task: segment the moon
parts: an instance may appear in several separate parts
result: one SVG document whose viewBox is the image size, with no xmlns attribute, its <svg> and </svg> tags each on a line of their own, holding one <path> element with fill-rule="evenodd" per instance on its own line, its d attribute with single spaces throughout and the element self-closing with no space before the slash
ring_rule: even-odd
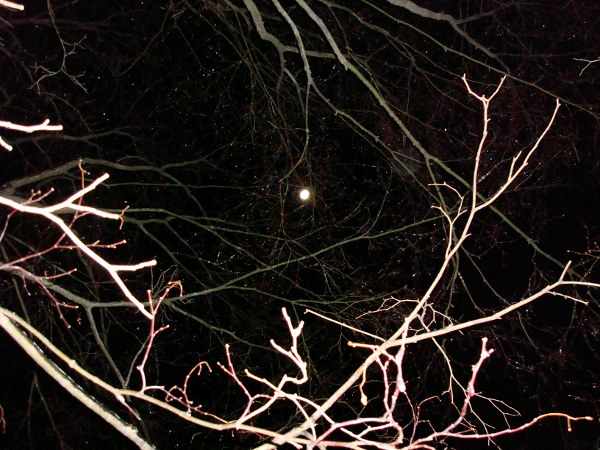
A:
<svg viewBox="0 0 600 450">
<path fill-rule="evenodd" d="M 309 200 L 310 196 L 311 198 L 311 193 L 308 189 L 304 188 L 299 192 L 299 196 L 300 200 L 305 201 Z"/>
</svg>

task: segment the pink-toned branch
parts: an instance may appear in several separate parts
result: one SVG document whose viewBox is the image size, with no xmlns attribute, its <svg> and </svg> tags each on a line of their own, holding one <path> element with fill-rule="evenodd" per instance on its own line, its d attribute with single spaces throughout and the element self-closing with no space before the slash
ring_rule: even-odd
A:
<svg viewBox="0 0 600 450">
<path fill-rule="evenodd" d="M 487 142 L 490 121 L 489 110 L 490 102 L 497 96 L 504 82 L 504 77 L 489 97 L 474 92 L 464 76 L 463 78 L 468 92 L 482 104 L 483 127 L 474 162 L 470 200 L 466 206 L 463 201 L 467 196 L 448 184 L 438 185 L 452 191 L 459 199 L 458 209 L 453 212 L 446 211 L 443 207 L 438 207 L 448 227 L 448 240 L 443 261 L 433 279 L 399 329 L 381 343 L 375 344 L 350 343 L 354 347 L 370 348 L 373 352 L 343 385 L 335 392 L 313 413 L 308 421 L 287 433 L 286 438 L 298 436 L 321 419 L 324 413 L 362 378 L 363 382 L 359 386 L 361 393 L 361 401 L 364 405 L 367 400 L 362 388 L 366 380 L 367 369 L 374 363 L 378 365 L 382 373 L 382 380 L 385 390 L 383 405 L 388 426 L 396 426 L 393 414 L 398 396 L 402 393 L 406 393 L 406 384 L 402 374 L 402 361 L 405 355 L 407 345 L 426 339 L 434 339 L 438 336 L 474 326 L 478 323 L 497 319 L 548 293 L 559 295 L 556 291 L 558 287 L 573 283 L 564 280 L 566 269 L 557 282 L 519 302 L 507 307 L 490 317 L 445 327 L 437 330 L 425 327 L 424 332 L 416 329 L 410 334 L 411 324 L 415 319 L 422 316 L 423 312 L 428 306 L 433 293 L 437 290 L 454 258 L 472 232 L 472 224 L 477 213 L 488 207 L 506 191 L 523 172 L 555 120 L 560 103 L 558 102 L 545 129 L 523 158 L 520 152 L 513 158 L 504 182 L 498 187 L 493 195 L 483 202 L 479 201 L 478 183 L 480 161 Z M 492 353 L 486 349 L 484 341 L 479 361 L 476 365 L 471 380 L 464 390 L 466 399 L 460 411 L 459 417 L 455 423 L 449 425 L 443 432 L 450 433 L 459 424 L 464 421 L 471 398 L 475 395 L 474 386 L 477 373 L 483 362 Z M 393 366 L 397 372 L 394 389 L 390 384 L 388 372 Z M 430 437 L 420 441 L 422 449 L 429 446 L 425 443 L 442 436 L 434 432 Z M 389 349 L 396 346 L 400 347 L 395 356 L 389 353 Z M 458 218 L 464 216 L 461 229 L 457 229 Z M 345 429 L 339 424 L 335 424 L 329 429 Z M 350 421 L 347 426 L 355 426 L 360 422 Z M 280 439 L 275 442 L 281 445 L 286 439 Z M 443 353 L 443 348 L 437 347 Z"/>
</svg>

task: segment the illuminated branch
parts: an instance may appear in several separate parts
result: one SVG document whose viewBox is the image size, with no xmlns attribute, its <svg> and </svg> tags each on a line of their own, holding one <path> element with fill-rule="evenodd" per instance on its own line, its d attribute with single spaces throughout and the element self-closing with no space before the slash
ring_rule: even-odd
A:
<svg viewBox="0 0 600 450">
<path fill-rule="evenodd" d="M 153 315 L 145 309 L 144 305 L 133 295 L 120 276 L 118 272 L 127 271 L 133 272 L 144 268 L 156 265 L 156 260 L 145 261 L 134 265 L 119 265 L 111 264 L 95 252 L 76 235 L 67 223 L 56 214 L 57 211 L 71 210 L 75 212 L 82 212 L 94 215 L 105 219 L 120 220 L 121 215 L 102 211 L 96 208 L 81 205 L 73 202 L 81 199 L 85 194 L 91 191 L 108 178 L 109 174 L 104 174 L 82 190 L 78 191 L 66 200 L 53 205 L 43 207 L 33 206 L 28 203 L 19 203 L 0 195 L 0 204 L 19 212 L 43 217 L 55 224 L 69 239 L 75 246 L 92 260 L 107 271 L 128 300 L 138 308 L 147 318 L 152 319 Z"/>
<path fill-rule="evenodd" d="M 12 2 L 7 0 L 0 0 L 0 6 L 10 9 L 18 10 L 19 11 L 23 11 L 24 9 L 24 5 L 19 3 Z"/>
<path fill-rule="evenodd" d="M 115 414 L 104 406 L 79 386 L 49 359 L 42 353 L 32 339 L 27 335 L 25 330 L 32 331 L 32 328 L 11 312 L 0 308 L 0 325 L 27 354 L 31 359 L 35 362 L 63 388 L 109 424 L 134 443 L 141 450 L 151 450 L 155 448 L 140 436 L 136 428 L 125 422 Z M 72 364 L 76 365 L 75 360 Z"/>
<path fill-rule="evenodd" d="M 37 125 L 27 126 L 4 121 L 0 121 L 0 128 L 2 128 L 19 131 L 27 133 L 32 133 L 40 131 L 60 131 L 64 128 L 62 125 L 49 125 L 50 121 L 48 118 L 41 123 Z M 4 147 L 6 150 L 10 151 L 14 148 L 9 144 L 0 136 L 0 146 Z"/>
<path fill-rule="evenodd" d="M 480 203 L 477 188 L 480 159 L 488 134 L 489 119 L 488 115 L 489 103 L 499 91 L 503 80 L 499 84 L 494 92 L 489 98 L 474 93 L 464 79 L 470 93 L 483 104 L 483 131 L 475 158 L 470 206 L 463 206 L 462 197 L 458 208 L 453 217 L 440 208 L 452 232 L 448 233 L 448 241 L 444 259 L 436 275 L 427 289 L 405 320 L 403 325 L 384 342 L 376 345 L 351 343 L 352 346 L 370 348 L 373 352 L 364 362 L 311 416 L 304 424 L 288 432 L 285 439 L 277 439 L 275 443 L 280 444 L 289 439 L 300 435 L 316 424 L 326 411 L 339 401 L 344 394 L 353 387 L 361 377 L 364 385 L 367 369 L 375 362 L 380 367 L 386 392 L 392 392 L 388 374 L 391 363 L 397 368 L 397 378 L 393 396 L 384 395 L 384 404 L 388 419 L 382 426 L 399 427 L 393 418 L 391 406 L 396 404 L 397 395 L 406 392 L 405 381 L 402 376 L 401 363 L 405 356 L 405 345 L 425 339 L 431 339 L 438 335 L 474 326 L 480 322 L 495 320 L 541 297 L 546 293 L 554 293 L 558 287 L 573 284 L 564 280 L 568 264 L 558 281 L 521 301 L 488 318 L 475 320 L 451 326 L 441 330 L 422 334 L 408 335 L 409 326 L 422 312 L 439 286 L 454 256 L 461 248 L 471 233 L 471 228 L 476 214 L 486 208 L 512 185 L 525 168 L 529 160 L 554 121 L 559 105 L 558 103 L 548 125 L 524 158 L 520 161 L 520 154 L 514 157 L 504 182 L 490 198 Z M 434 439 L 452 431 L 464 418 L 474 392 L 475 377 L 482 363 L 492 353 L 485 348 L 484 340 L 479 361 L 469 384 L 465 389 L 466 399 L 458 419 L 443 431 L 417 442 L 424 442 L 429 438 Z M 350 421 L 343 424 L 334 424 L 327 434 L 334 430 L 345 430 L 350 433 L 348 428 L 364 423 L 360 421 Z M 458 218 L 462 215 L 467 215 L 461 229 L 456 231 L 456 239 L 451 241 Z M 401 346 L 395 357 L 387 351 L 395 346 Z M 364 444 L 377 445 L 363 437 L 359 440 Z M 484 439 L 488 433 L 472 434 Z M 364 404 L 366 399 L 361 389 L 361 400 Z M 600 285 L 589 283 L 591 287 L 599 288 Z M 445 185 L 457 194 L 456 188 Z M 399 440 L 403 435 L 399 430 Z"/>
</svg>

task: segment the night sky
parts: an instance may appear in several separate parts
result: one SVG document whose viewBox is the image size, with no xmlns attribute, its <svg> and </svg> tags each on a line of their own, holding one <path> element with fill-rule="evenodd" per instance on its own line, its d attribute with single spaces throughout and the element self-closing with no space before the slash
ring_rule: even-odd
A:
<svg viewBox="0 0 600 450">
<path fill-rule="evenodd" d="M 127 285 L 139 298 L 159 298 L 172 282 L 181 282 L 167 295 L 156 317 L 156 326 L 170 325 L 154 341 L 145 370 L 151 385 L 178 386 L 201 360 L 211 365 L 189 379 L 189 394 L 202 410 L 233 421 L 247 406 L 244 393 L 216 362 L 226 364 L 225 344 L 241 379 L 245 368 L 270 380 L 298 372 L 268 341 L 290 346 L 290 333 L 280 311 L 285 306 L 293 322 L 306 321 L 298 348 L 309 369 L 309 381 L 296 392 L 322 404 L 372 352 L 348 346 L 348 342 L 379 343 L 363 333 L 388 340 L 402 325 L 442 268 L 448 241 L 455 242 L 468 220 L 475 160 L 482 133 L 482 104 L 466 91 L 463 74 L 475 92 L 491 96 L 504 75 L 506 79 L 489 106 L 489 127 L 476 176 L 480 201 L 493 195 L 506 180 L 513 156 L 527 154 L 548 125 L 558 98 L 561 104 L 556 119 L 521 174 L 491 206 L 476 214 L 463 246 L 452 259 L 408 336 L 492 315 L 556 281 L 570 260 L 567 280 L 599 283 L 600 231 L 600 60 L 600 7 L 596 2 L 398 1 L 306 1 L 321 23 L 312 20 L 300 1 L 215 0 L 158 2 L 29 2 L 23 12 L 0 9 L 1 120 L 33 125 L 47 118 L 64 126 L 64 131 L 26 134 L 0 128 L 0 135 L 15 148 L 1 154 L 0 195 L 26 200 L 33 191 L 55 189 L 40 204 L 58 203 L 106 172 L 111 178 L 84 198 L 84 204 L 123 214 L 122 224 L 88 215 L 73 220 L 72 229 L 87 243 L 127 242 L 114 248 L 97 247 L 98 254 L 117 265 L 157 259 L 156 267 L 123 275 Z M 550 417 L 521 432 L 487 440 L 437 439 L 430 448 L 597 449 L 600 445 L 600 310 L 598 289 L 584 286 L 560 288 L 561 296 L 547 295 L 495 321 L 407 346 L 402 368 L 408 396 L 400 399 L 394 417 L 405 427 L 405 445 L 445 428 L 458 417 L 466 386 L 485 336 L 495 352 L 482 364 L 470 413 L 455 431 L 483 433 L 518 427 L 542 414 L 558 412 L 594 420 L 572 422 Z M 149 332 L 149 321 L 123 297 L 106 272 L 67 244 L 47 221 L 1 208 L 0 306 L 20 315 L 85 369 L 116 387 L 141 388 L 137 369 Z M 64 391 L 2 332 L 0 336 L 0 401 L 6 425 L 0 432 L 0 449 L 134 448 L 131 443 Z M 83 388 L 139 431 L 155 448 L 253 448 L 268 440 L 258 433 L 209 431 L 134 398 L 130 410 L 49 356 Z M 382 416 L 383 374 L 375 363 L 368 371 L 364 389 L 370 400 L 364 407 L 356 384 L 328 411 L 338 421 Z M 289 403 L 279 402 L 250 424 L 284 434 L 304 419 Z M 52 280 L 44 287 L 7 263 L 46 249 L 52 250 L 23 260 L 18 269 Z M 369 435 L 390 443 L 396 436 L 390 429 Z M 265 387 L 245 378 L 250 390 L 267 393 Z M 464 211 L 449 228 L 447 217 L 458 215 L 462 195 Z M 76 297 L 96 303 L 91 309 L 77 304 Z M 330 438 L 348 442 L 350 437 L 337 431 Z M 283 46 L 281 55 L 265 33 Z"/>
</svg>

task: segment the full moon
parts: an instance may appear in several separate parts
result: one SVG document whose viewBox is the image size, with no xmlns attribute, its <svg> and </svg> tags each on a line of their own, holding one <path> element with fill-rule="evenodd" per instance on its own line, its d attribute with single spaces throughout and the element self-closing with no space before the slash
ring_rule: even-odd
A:
<svg viewBox="0 0 600 450">
<path fill-rule="evenodd" d="M 302 189 L 299 193 L 299 198 L 303 201 L 307 201 L 310 197 L 311 194 L 309 190 L 307 189 Z"/>
</svg>

